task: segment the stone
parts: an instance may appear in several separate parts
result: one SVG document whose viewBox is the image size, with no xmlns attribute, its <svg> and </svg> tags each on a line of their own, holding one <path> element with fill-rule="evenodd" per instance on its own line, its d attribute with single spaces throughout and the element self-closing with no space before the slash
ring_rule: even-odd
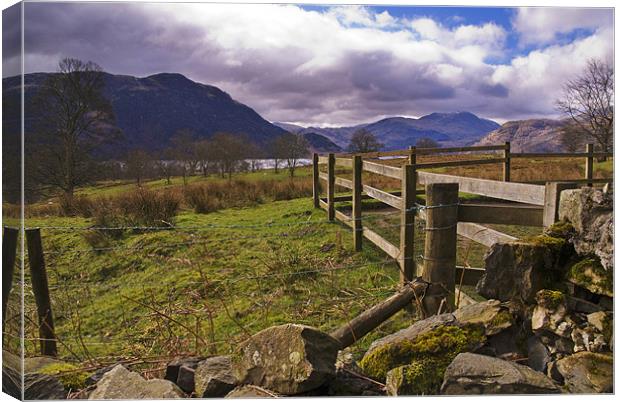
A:
<svg viewBox="0 0 620 402">
<path fill-rule="evenodd" d="M 375 382 L 361 375 L 356 375 L 357 370 L 349 369 L 338 369 L 335 376 L 327 385 L 327 389 L 326 394 L 329 396 L 385 396 L 386 394 L 382 386 Z"/>
<path fill-rule="evenodd" d="M 319 387 L 334 376 L 337 353 L 341 348 L 341 344 L 335 339 L 329 335 L 309 326 L 293 324 L 286 324 L 268 328 L 259 332 L 243 343 L 232 359 L 233 375 L 243 384 L 251 384 L 266 388 L 285 395 L 293 395 L 309 391 Z"/>
<path fill-rule="evenodd" d="M 463 353 L 458 355 L 446 369 L 443 383 L 441 387 L 441 395 L 498 394 L 538 394 L 559 393 L 560 389 L 547 376 L 528 367 L 497 358 L 470 353 Z"/>
<path fill-rule="evenodd" d="M 22 397 L 21 371 L 23 367 L 25 373 L 24 378 L 24 399 L 29 400 L 62 399 L 66 399 L 67 393 L 65 387 L 60 380 L 51 375 L 37 372 L 37 370 L 42 368 L 52 363 L 57 363 L 61 361 L 50 358 L 30 358 L 24 359 L 23 366 L 20 357 L 5 350 L 2 351 L 2 391 L 21 401 Z"/>
<path fill-rule="evenodd" d="M 156 379 L 146 380 L 139 374 L 128 370 L 119 364 L 103 375 L 96 385 L 96 389 L 89 395 L 89 399 L 93 400 L 98 399 L 173 399 L 184 398 L 185 396 L 181 389 L 172 382 L 164 379 Z"/>
<path fill-rule="evenodd" d="M 182 390 L 186 393 L 190 394 L 194 392 L 195 386 L 195 370 L 188 366 L 182 365 L 179 369 L 178 375 L 175 384 Z"/>
<path fill-rule="evenodd" d="M 459 308 L 452 313 L 460 325 L 469 323 L 476 324 L 482 324 L 485 328 L 485 334 L 488 336 L 495 335 L 513 325 L 513 318 L 507 307 L 498 300 L 489 300 L 472 304 Z"/>
<path fill-rule="evenodd" d="M 260 387 L 252 385 L 245 385 L 236 388 L 229 392 L 224 398 L 270 398 L 278 397 L 278 394 Z"/>
<path fill-rule="evenodd" d="M 477 293 L 486 298 L 499 300 L 503 302 L 510 301 L 515 301 L 527 304 L 534 304 L 535 296 L 538 291 L 547 287 L 561 279 L 561 271 L 559 262 L 564 240 L 547 236 L 540 236 L 540 238 L 533 242 L 496 243 L 490 248 L 485 257 L 485 272 L 476 287 Z"/>
<path fill-rule="evenodd" d="M 194 375 L 195 389 L 196 395 L 203 398 L 212 397 L 223 397 L 236 387 L 238 383 L 237 378 L 233 375 L 231 360 L 229 356 L 216 356 L 204 360 L 197 365 Z"/>
<path fill-rule="evenodd" d="M 531 321 L 531 328 L 535 333 L 539 333 L 543 331 L 548 331 L 562 337 L 569 338 L 574 327 L 574 324 L 568 315 L 568 312 L 564 295 L 558 291 L 544 289 L 537 292 L 536 297 L 536 306 L 533 311 Z"/>
<path fill-rule="evenodd" d="M 31 400 L 60 399 L 66 399 L 67 393 L 63 384 L 55 377 L 47 374 L 33 373 L 26 373 L 24 377 L 24 400 Z"/>
<path fill-rule="evenodd" d="M 393 396 L 418 395 L 427 395 L 436 394 L 443 381 L 443 370 L 431 361 L 421 360 L 408 365 L 400 366 L 389 371 L 386 376 L 386 391 L 388 395 Z"/>
<path fill-rule="evenodd" d="M 456 319 L 452 313 L 446 313 L 444 314 L 432 316 L 423 320 L 418 321 L 406 328 L 372 342 L 365 355 L 371 354 L 376 348 L 389 344 L 395 344 L 407 340 L 414 340 L 419 336 L 434 330 L 439 327 L 453 325 L 457 325 Z"/>
<path fill-rule="evenodd" d="M 551 356 L 549 351 L 545 345 L 540 339 L 539 337 L 533 336 L 527 339 L 528 357 L 528 366 L 533 369 L 540 372 L 546 372 L 547 366 L 551 360 Z"/>
<path fill-rule="evenodd" d="M 450 362 L 460 353 L 479 349 L 486 342 L 485 329 L 481 324 L 466 324 L 461 327 L 452 325 L 438 327 L 431 331 L 422 334 L 412 340 L 405 340 L 395 343 L 387 343 L 365 354 L 359 365 L 365 375 L 383 382 L 389 371 L 401 366 L 410 365 L 410 369 L 407 374 L 410 378 L 409 383 L 418 383 L 412 392 L 428 395 L 437 393 L 443 379 L 443 372 Z"/>
<path fill-rule="evenodd" d="M 597 259 L 591 258 L 586 258 L 574 264 L 569 269 L 566 278 L 569 282 L 586 289 L 590 292 L 599 295 L 613 297 L 613 274 L 611 270 L 606 270 Z"/>
<path fill-rule="evenodd" d="M 590 187 L 584 187 L 580 189 L 562 191 L 560 197 L 559 212 L 559 219 L 569 221 L 578 233 L 571 240 L 577 253 L 581 255 L 588 255 L 593 254 L 597 256 L 605 270 L 611 271 L 613 267 L 613 193 Z"/>
<path fill-rule="evenodd" d="M 587 315 L 587 319 L 588 323 L 596 328 L 599 332 L 604 333 L 612 329 L 613 327 L 613 322 L 611 316 L 611 314 L 603 311 L 598 311 L 600 312 L 595 312 Z"/>
<path fill-rule="evenodd" d="M 557 370 L 564 380 L 565 387 L 572 393 L 613 393 L 613 359 L 611 355 L 588 352 L 580 352 L 557 361 Z"/>
<path fill-rule="evenodd" d="M 176 358 L 167 364 L 164 379 L 171 381 L 176 383 L 178 378 L 180 368 L 184 366 L 190 368 L 195 369 L 200 361 L 205 359 L 202 357 L 197 357 L 194 356 L 190 357 L 180 357 Z"/>
<path fill-rule="evenodd" d="M 86 385 L 93 385 L 97 383 L 102 378 L 104 374 L 112 370 L 118 364 L 114 364 L 101 368 L 97 370 L 87 378 L 86 383 Z"/>
</svg>

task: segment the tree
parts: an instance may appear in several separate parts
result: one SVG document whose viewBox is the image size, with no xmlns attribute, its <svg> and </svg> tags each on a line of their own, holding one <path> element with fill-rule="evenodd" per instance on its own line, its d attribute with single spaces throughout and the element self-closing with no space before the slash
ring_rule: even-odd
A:
<svg viewBox="0 0 620 402">
<path fill-rule="evenodd" d="M 440 147 L 438 143 L 434 140 L 430 138 L 426 137 L 424 137 L 417 140 L 415 146 L 419 148 L 436 148 Z"/>
<path fill-rule="evenodd" d="M 249 168 L 252 173 L 256 172 L 260 167 L 260 160 L 264 155 L 263 150 L 254 143 L 250 143 L 245 146 L 246 155 L 249 157 Z"/>
<path fill-rule="evenodd" d="M 143 179 L 148 175 L 150 168 L 152 164 L 152 157 L 146 151 L 140 150 L 133 150 L 128 153 L 126 162 L 128 174 L 135 179 L 138 186 L 141 186 Z"/>
<path fill-rule="evenodd" d="M 380 143 L 377 139 L 375 135 L 366 129 L 362 128 L 354 132 L 351 138 L 348 148 L 349 151 L 355 153 L 361 153 L 374 152 L 378 151 L 383 148 L 384 144 Z"/>
<path fill-rule="evenodd" d="M 232 178 L 232 174 L 243 159 L 246 152 L 245 147 L 247 140 L 229 133 L 216 133 L 211 140 L 212 147 L 215 155 L 217 155 L 216 160 L 219 166 L 222 177 L 227 174 L 230 181 Z"/>
<path fill-rule="evenodd" d="M 59 61 L 59 71 L 47 78 L 33 102 L 36 112 L 29 115 L 38 117 L 36 122 L 32 141 L 28 141 L 26 150 L 29 178 L 41 186 L 62 191 L 67 200 L 71 203 L 76 187 L 91 182 L 95 171 L 92 155 L 99 145 L 120 139 L 120 131 L 114 126 L 115 120 L 111 104 L 103 95 L 104 77 L 101 67 L 90 61 L 86 62 L 76 59 L 66 58 Z"/>
<path fill-rule="evenodd" d="M 204 177 L 207 177 L 211 161 L 214 156 L 212 150 L 212 145 L 210 141 L 206 139 L 195 142 L 195 146 L 198 162 L 199 160 L 199 165 Z"/>
<path fill-rule="evenodd" d="M 281 150 L 278 142 L 280 137 L 277 137 L 271 141 L 269 145 L 269 148 L 273 158 L 274 162 L 274 173 L 278 175 L 279 169 L 279 165 L 282 159 L 283 159 L 283 155 L 281 155 Z"/>
<path fill-rule="evenodd" d="M 188 129 L 181 129 L 176 131 L 171 140 L 171 149 L 172 157 L 181 163 L 181 169 L 184 184 L 187 184 L 187 175 L 191 176 L 195 173 L 199 160 L 197 153 L 193 132 Z"/>
<path fill-rule="evenodd" d="M 614 71 L 611 65 L 600 60 L 592 59 L 587 62 L 585 70 L 577 77 L 569 81 L 564 85 L 562 97 L 556 103 L 558 110 L 570 118 L 573 128 L 579 130 L 586 136 L 588 141 L 594 141 L 602 152 L 611 152 L 613 145 L 613 125 Z M 570 141 L 570 135 L 575 133 L 570 129 L 568 133 Z"/>
<path fill-rule="evenodd" d="M 578 127 L 569 120 L 559 131 L 560 137 L 560 141 L 563 147 L 566 151 L 570 153 L 579 152 L 583 152 L 587 140 L 584 136 L 580 128 Z"/>
<path fill-rule="evenodd" d="M 309 152 L 309 143 L 302 134 L 297 134 L 287 133 L 280 136 L 276 141 L 276 146 L 277 154 L 286 159 L 290 177 L 294 177 L 294 173 L 300 159 L 307 156 Z"/>
<path fill-rule="evenodd" d="M 170 159 L 174 159 L 174 152 L 170 147 L 160 152 L 155 162 L 155 166 L 160 175 L 166 179 L 166 182 L 169 186 L 171 183 L 171 178 L 176 171 L 174 162 Z"/>
</svg>

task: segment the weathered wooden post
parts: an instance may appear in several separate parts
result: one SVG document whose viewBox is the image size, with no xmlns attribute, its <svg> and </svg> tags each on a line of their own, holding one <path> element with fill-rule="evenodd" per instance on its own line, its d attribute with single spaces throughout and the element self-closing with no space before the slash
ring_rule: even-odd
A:
<svg viewBox="0 0 620 402">
<path fill-rule="evenodd" d="M 17 228 L 5 227 L 4 226 L 2 244 L 2 320 L 3 326 L 5 321 L 8 299 L 12 288 L 14 271 L 17 249 L 17 244 L 19 231 Z"/>
<path fill-rule="evenodd" d="M 53 317 L 50 298 L 47 275 L 44 260 L 40 229 L 35 228 L 26 230 L 26 236 L 32 286 L 36 304 L 39 321 L 39 332 L 41 351 L 43 355 L 53 356 L 57 355 L 56 339 L 54 329 Z"/>
<path fill-rule="evenodd" d="M 313 202 L 314 208 L 320 208 L 320 204 L 319 202 L 320 198 L 319 165 L 319 156 L 316 152 L 313 155 Z"/>
<path fill-rule="evenodd" d="M 454 307 L 456 264 L 457 231 L 458 215 L 458 183 L 434 183 L 426 185 L 426 205 L 430 208 L 426 209 L 426 226 L 424 256 L 424 265 L 422 279 L 431 284 L 424 300 L 426 312 L 438 313 L 443 301 L 442 312 L 452 311 Z"/>
<path fill-rule="evenodd" d="M 511 180 L 510 175 L 510 165 L 511 161 L 510 156 L 510 150 L 511 146 L 509 141 L 506 141 L 504 150 L 503 154 L 504 158 L 503 175 L 503 181 L 508 182 L 512 181 Z"/>
<path fill-rule="evenodd" d="M 328 213 L 328 220 L 334 221 L 335 217 L 335 202 L 334 198 L 335 190 L 335 156 L 332 152 L 328 156 L 328 180 L 327 191 Z"/>
<path fill-rule="evenodd" d="M 416 211 L 414 210 L 416 193 L 416 166 L 407 164 L 402 169 L 402 186 L 401 197 L 402 201 L 401 212 L 400 235 L 400 283 L 404 284 L 412 281 L 415 275 L 414 247 L 415 219 Z"/>
<path fill-rule="evenodd" d="M 413 165 L 415 165 L 417 162 L 416 146 L 410 146 L 409 149 L 409 155 L 408 160 L 409 158 L 408 164 Z"/>
<path fill-rule="evenodd" d="M 352 201 L 353 234 L 354 251 L 361 251 L 362 249 L 363 228 L 361 218 L 362 220 L 362 158 L 359 154 L 352 157 L 353 167 L 353 173 L 352 182 L 353 186 Z"/>
<path fill-rule="evenodd" d="M 577 183 L 565 182 L 547 182 L 545 185 L 545 191 L 543 211 L 543 227 L 548 227 L 554 224 L 558 218 L 560 197 L 562 190 L 573 189 L 577 187 Z"/>
<path fill-rule="evenodd" d="M 585 161 L 585 179 L 588 180 L 587 185 L 587 186 L 591 187 L 592 186 L 592 182 L 591 181 L 593 178 L 593 160 L 594 144 L 587 144 L 586 147 L 586 151 L 587 155 Z"/>
</svg>

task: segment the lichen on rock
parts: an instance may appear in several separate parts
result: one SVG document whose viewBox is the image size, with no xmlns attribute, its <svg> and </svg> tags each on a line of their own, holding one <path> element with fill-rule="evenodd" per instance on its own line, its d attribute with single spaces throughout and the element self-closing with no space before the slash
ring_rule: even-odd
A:
<svg viewBox="0 0 620 402">
<path fill-rule="evenodd" d="M 570 282 L 586 289 L 593 293 L 613 297 L 613 274 L 612 270 L 607 270 L 603 267 L 598 259 L 594 258 L 586 258 L 572 265 L 568 270 L 566 279 Z"/>
<path fill-rule="evenodd" d="M 440 327 L 421 335 L 414 340 L 406 340 L 396 343 L 385 344 L 366 354 L 360 363 L 362 370 L 371 377 L 382 380 L 386 378 L 387 374 L 391 369 L 401 366 L 415 364 L 419 367 L 423 366 L 436 368 L 433 372 L 437 373 L 438 378 L 443 376 L 443 371 L 457 354 L 464 352 L 475 350 L 483 344 L 486 339 L 483 325 L 468 324 L 461 327 L 455 326 L 448 326 Z M 434 381 L 427 380 L 426 383 L 438 384 L 436 388 L 426 390 L 437 393 L 441 380 Z"/>
<path fill-rule="evenodd" d="M 67 390 L 78 390 L 86 387 L 86 383 L 90 373 L 79 369 L 79 367 L 69 363 L 63 362 L 59 362 L 46 365 L 37 371 L 38 373 L 51 375 L 57 378 Z"/>
</svg>

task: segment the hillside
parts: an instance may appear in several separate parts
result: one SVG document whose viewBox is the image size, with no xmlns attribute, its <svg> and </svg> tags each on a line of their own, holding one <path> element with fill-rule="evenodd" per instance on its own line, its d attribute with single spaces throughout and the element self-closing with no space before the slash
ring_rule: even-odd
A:
<svg viewBox="0 0 620 402">
<path fill-rule="evenodd" d="M 230 95 L 216 87 L 195 82 L 180 74 L 162 73 L 143 78 L 105 73 L 105 94 L 111 101 L 116 117 L 118 127 L 124 131 L 125 141 L 110 147 L 107 153 L 112 155 L 129 148 L 140 148 L 150 150 L 163 149 L 178 129 L 191 129 L 198 138 L 207 138 L 218 132 L 227 132 L 246 135 L 253 141 L 262 146 L 286 131 L 265 120 L 251 108 L 232 99 Z M 19 103 L 20 77 L 3 78 L 3 103 Z M 25 74 L 26 102 L 33 98 L 39 87 L 51 73 Z M 18 124 L 4 121 L 4 133 L 19 132 Z M 32 122 L 26 118 L 26 134 L 32 127 Z M 37 111 L 30 109 L 29 114 L 34 117 Z"/>
<path fill-rule="evenodd" d="M 561 136 L 561 129 L 564 124 L 562 121 L 549 119 L 530 119 L 530 120 L 508 121 L 499 128 L 493 131 L 475 144 L 478 145 L 485 145 L 500 144 L 510 140 L 511 143 L 511 150 L 514 152 L 555 152 L 562 151 Z"/>
<path fill-rule="evenodd" d="M 311 151 L 319 153 L 332 152 L 341 152 L 342 148 L 323 135 L 317 133 L 311 132 L 307 132 L 303 134 L 303 135 L 310 145 Z"/>
<path fill-rule="evenodd" d="M 372 123 L 345 127 L 331 127 L 327 128 L 315 127 L 306 128 L 285 123 L 274 123 L 289 130 L 304 133 L 311 132 L 320 133 L 342 148 L 346 148 L 353 133 L 360 128 L 365 128 L 374 134 L 385 146 L 384 150 L 390 150 L 404 148 L 415 144 L 420 138 L 432 138 L 443 146 L 454 146 L 469 145 L 477 141 L 488 133 L 500 127 L 496 122 L 481 118 L 469 112 L 456 112 L 454 113 L 434 113 L 417 118 L 393 117 L 386 118 Z"/>
</svg>

